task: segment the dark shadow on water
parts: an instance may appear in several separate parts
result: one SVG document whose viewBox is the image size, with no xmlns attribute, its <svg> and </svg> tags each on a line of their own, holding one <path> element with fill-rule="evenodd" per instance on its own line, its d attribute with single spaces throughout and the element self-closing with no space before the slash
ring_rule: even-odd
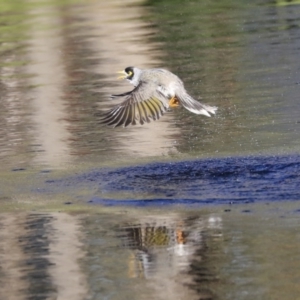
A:
<svg viewBox="0 0 300 300">
<path fill-rule="evenodd" d="M 271 201 L 300 200 L 300 193 L 298 188 L 300 169 L 300 155 L 291 156 L 274 156 L 240 157 L 219 158 L 189 161 L 164 163 L 154 163 L 138 166 L 134 166 L 110 170 L 95 170 L 69 178 L 60 180 L 51 180 L 46 182 L 47 184 L 60 189 L 70 188 L 74 189 L 79 186 L 89 186 L 94 192 L 88 202 L 106 205 L 160 206 L 178 204 L 183 205 L 233 203 L 245 203 L 260 201 Z"/>
<path fill-rule="evenodd" d="M 26 234 L 19 237 L 19 241 L 22 251 L 26 258 L 21 265 L 23 276 L 21 279 L 26 281 L 28 285 L 26 289 L 22 293 L 26 295 L 24 299 L 33 300 L 38 300 L 49 299 L 49 296 L 55 295 L 57 291 L 49 272 L 49 267 L 53 265 L 49 259 L 49 249 L 51 233 L 51 223 L 53 218 L 48 215 L 37 214 L 27 215 L 27 219 L 24 227 Z"/>
<path fill-rule="evenodd" d="M 19 242 L 24 253 L 27 257 L 22 267 L 24 274 L 24 278 L 28 283 L 28 288 L 23 292 L 27 295 L 26 299 L 37 300 L 48 299 L 49 295 L 56 294 L 56 289 L 48 272 L 49 268 L 52 264 L 48 258 L 49 252 L 49 234 L 51 230 L 50 224 L 52 220 L 52 217 L 48 215 L 28 215 L 25 227 L 27 234 L 19 237 Z"/>
</svg>

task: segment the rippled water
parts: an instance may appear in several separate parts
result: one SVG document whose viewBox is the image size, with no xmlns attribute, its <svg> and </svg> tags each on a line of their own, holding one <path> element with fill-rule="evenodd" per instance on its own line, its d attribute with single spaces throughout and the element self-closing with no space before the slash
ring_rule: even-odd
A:
<svg viewBox="0 0 300 300">
<path fill-rule="evenodd" d="M 299 178 L 300 116 L 299 91 L 300 7 L 298 1 L 195 1 L 115 0 L 13 1 L 5 0 L 0 3 L 0 208 L 0 299 L 281 299 L 297 299 L 299 292 Z M 207 104 L 219 106 L 217 115 L 211 118 L 195 115 L 181 108 L 170 111 L 161 120 L 142 126 L 114 129 L 99 125 L 98 113 L 110 108 L 118 102 L 109 95 L 132 90 L 130 83 L 117 80 L 116 72 L 131 65 L 142 68 L 165 67 L 180 76 L 191 95 Z"/>
</svg>

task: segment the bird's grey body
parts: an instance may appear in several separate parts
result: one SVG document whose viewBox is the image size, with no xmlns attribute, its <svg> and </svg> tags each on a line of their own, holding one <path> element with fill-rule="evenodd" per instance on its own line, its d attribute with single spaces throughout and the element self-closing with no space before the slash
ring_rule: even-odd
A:
<svg viewBox="0 0 300 300">
<path fill-rule="evenodd" d="M 185 90 L 183 82 L 174 74 L 164 69 L 147 69 L 143 70 L 133 67 L 128 67 L 121 73 L 123 74 L 122 78 L 127 80 L 136 87 L 132 91 L 118 95 L 114 95 L 111 97 L 125 97 L 125 101 L 110 110 L 103 116 L 102 123 L 116 127 L 121 126 L 125 127 L 129 125 L 134 125 L 138 123 L 143 124 L 150 121 L 159 119 L 169 108 L 181 105 L 188 110 L 196 114 L 202 114 L 210 117 L 210 114 L 215 114 L 216 109 L 218 108 L 202 104 L 198 101 L 194 100 Z"/>
</svg>

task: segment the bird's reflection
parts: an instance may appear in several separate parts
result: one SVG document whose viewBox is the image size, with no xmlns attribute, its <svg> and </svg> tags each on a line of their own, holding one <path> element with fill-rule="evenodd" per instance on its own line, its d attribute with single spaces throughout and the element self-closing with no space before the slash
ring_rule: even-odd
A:
<svg viewBox="0 0 300 300">
<path fill-rule="evenodd" d="M 214 285 L 218 280 L 217 271 L 212 264 L 214 257 L 219 255 L 218 251 L 222 238 L 222 221 L 219 217 L 213 216 L 206 218 L 195 216 L 187 218 L 183 218 L 178 215 L 172 215 L 163 218 L 154 216 L 144 219 L 138 223 L 128 224 L 121 230 L 120 236 L 124 247 L 130 250 L 130 254 L 128 257 L 128 276 L 132 278 L 144 278 L 156 294 L 154 298 L 159 299 L 165 297 L 172 297 L 172 299 L 181 299 L 180 295 L 184 295 L 190 299 L 215 299 L 214 294 Z M 165 289 L 161 289 L 161 285 L 165 285 Z"/>
</svg>

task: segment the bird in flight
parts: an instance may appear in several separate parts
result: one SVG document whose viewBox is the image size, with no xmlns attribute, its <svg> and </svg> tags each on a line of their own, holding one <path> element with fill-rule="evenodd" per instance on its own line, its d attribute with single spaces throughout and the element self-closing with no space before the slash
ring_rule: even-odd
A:
<svg viewBox="0 0 300 300">
<path fill-rule="evenodd" d="M 136 87 L 128 92 L 116 95 L 112 95 L 112 97 L 123 97 L 124 101 L 114 107 L 103 114 L 100 123 L 115 127 L 132 125 L 148 123 L 152 121 L 157 120 L 170 108 L 182 105 L 185 108 L 193 113 L 209 117 L 216 112 L 217 107 L 203 104 L 192 98 L 186 91 L 183 83 L 180 78 L 171 72 L 164 69 L 141 69 L 134 67 L 128 67 L 124 70 L 117 73 L 123 74 L 118 78 L 127 80 Z"/>
</svg>

